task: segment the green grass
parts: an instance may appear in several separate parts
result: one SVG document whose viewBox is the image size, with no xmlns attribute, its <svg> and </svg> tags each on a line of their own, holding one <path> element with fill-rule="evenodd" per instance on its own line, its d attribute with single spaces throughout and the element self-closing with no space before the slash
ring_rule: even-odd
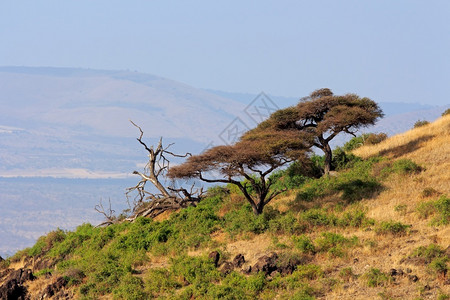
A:
<svg viewBox="0 0 450 300">
<path fill-rule="evenodd" d="M 381 235 L 389 234 L 393 235 L 398 236 L 404 235 L 408 233 L 408 229 L 412 226 L 410 225 L 404 224 L 400 222 L 390 221 L 384 221 L 379 223 L 375 229 L 376 234 L 383 234 Z"/>
<path fill-rule="evenodd" d="M 420 217 L 425 219 L 433 216 L 432 221 L 431 219 L 430 225 L 435 226 L 447 225 L 450 224 L 450 198 L 446 195 L 442 195 L 439 199 L 432 201 L 421 202 L 416 208 L 416 210 L 419 216 Z"/>
<path fill-rule="evenodd" d="M 385 286 L 389 283 L 390 279 L 387 274 L 384 273 L 378 269 L 374 268 L 371 268 L 368 272 L 363 275 L 363 277 L 366 281 L 366 284 L 370 287 L 374 287 Z"/>
</svg>

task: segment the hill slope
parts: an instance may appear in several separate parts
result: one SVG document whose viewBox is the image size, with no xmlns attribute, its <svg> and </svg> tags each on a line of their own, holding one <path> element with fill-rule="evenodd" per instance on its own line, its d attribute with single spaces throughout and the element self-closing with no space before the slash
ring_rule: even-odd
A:
<svg viewBox="0 0 450 300">
<path fill-rule="evenodd" d="M 75 232 L 54 231 L 43 237 L 31 248 L 22 251 L 0 264 L 0 296 L 10 291 L 31 293 L 33 297 L 51 296 L 55 298 L 80 296 L 87 299 L 111 298 L 128 299 L 161 298 L 183 299 L 187 298 L 210 299 L 225 297 L 232 299 L 446 299 L 450 296 L 449 264 L 450 258 L 450 146 L 450 114 L 431 124 L 393 137 L 377 145 L 360 147 L 354 151 L 362 160 L 347 154 L 348 163 L 333 176 L 316 179 L 294 179 L 284 172 L 280 180 L 291 187 L 290 191 L 273 202 L 261 216 L 255 217 L 241 195 L 231 187 L 210 189 L 208 198 L 195 208 L 190 208 L 162 217 L 158 220 L 139 219 L 134 223 L 122 223 L 103 228 L 94 228 L 88 224 L 81 225 Z"/>
</svg>

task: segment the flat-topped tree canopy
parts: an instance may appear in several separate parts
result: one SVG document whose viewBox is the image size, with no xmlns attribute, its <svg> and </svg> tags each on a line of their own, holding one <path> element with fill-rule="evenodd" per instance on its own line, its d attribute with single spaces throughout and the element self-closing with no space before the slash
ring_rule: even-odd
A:
<svg viewBox="0 0 450 300">
<path fill-rule="evenodd" d="M 198 155 L 189 157 L 184 164 L 172 167 L 169 171 L 168 176 L 174 178 L 197 178 L 206 182 L 215 183 L 230 183 L 238 186 L 252 207 L 255 214 L 262 213 L 264 206 L 284 190 L 271 190 L 272 182 L 268 176 L 276 169 L 292 161 L 305 159 L 309 148 L 305 134 L 297 130 L 283 131 L 268 130 L 266 131 L 247 132 L 236 144 L 213 147 Z M 251 186 L 257 195 L 249 195 L 247 185 Z M 214 170 L 215 178 L 207 176 Z"/>
<path fill-rule="evenodd" d="M 270 129 L 283 131 L 295 129 L 312 134 L 314 138 L 312 145 L 321 149 L 325 154 L 325 164 L 324 171 L 327 175 L 331 168 L 332 152 L 329 143 L 332 139 L 342 132 L 354 135 L 356 131 L 362 127 L 373 125 L 383 114 L 377 103 L 366 97 L 362 98 L 355 94 L 347 94 L 340 96 L 333 94 L 331 90 L 327 88 L 323 88 L 312 92 L 309 96 L 302 98 L 297 105 L 276 111 L 265 121 L 258 125 L 255 130 L 261 130 L 265 131 Z"/>
</svg>

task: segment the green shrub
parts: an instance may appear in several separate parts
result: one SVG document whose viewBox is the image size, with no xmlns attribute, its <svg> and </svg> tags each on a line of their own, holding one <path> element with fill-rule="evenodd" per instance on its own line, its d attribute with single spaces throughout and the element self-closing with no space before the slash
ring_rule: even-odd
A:
<svg viewBox="0 0 450 300">
<path fill-rule="evenodd" d="M 361 161 L 361 158 L 358 157 L 352 154 L 348 154 L 343 148 L 339 147 L 338 147 L 333 151 L 332 162 L 332 168 L 336 170 L 342 170 L 347 169 L 353 167 L 356 162 Z"/>
<path fill-rule="evenodd" d="M 338 225 L 341 226 L 346 227 L 350 226 L 351 227 L 363 227 L 370 226 L 375 224 L 374 220 L 366 217 L 366 213 L 365 209 L 357 208 L 352 210 L 346 211 L 338 221 Z"/>
<path fill-rule="evenodd" d="M 144 280 L 145 284 L 145 291 L 149 294 L 154 298 L 161 296 L 166 296 L 173 293 L 173 291 L 182 287 L 182 285 L 177 278 L 177 277 L 173 272 L 169 272 L 169 270 L 164 268 L 157 268 L 153 269 L 150 269 L 146 275 Z"/>
<path fill-rule="evenodd" d="M 231 211 L 224 215 L 223 222 L 223 228 L 229 233 L 233 236 L 238 234 L 247 233 L 249 232 L 259 234 L 264 232 L 269 229 L 269 225 L 270 221 L 280 217 L 280 213 L 276 210 L 269 206 L 266 207 L 263 213 L 257 216 L 252 212 L 251 207 L 247 202 L 238 209 Z M 280 224 L 275 224 L 276 221 L 272 221 L 272 227 L 275 231 L 275 227 L 284 226 Z M 288 216 L 285 225 L 289 227 L 289 218 Z M 291 229 L 286 228 L 287 231 Z"/>
<path fill-rule="evenodd" d="M 450 259 L 449 258 L 445 256 L 446 257 L 438 257 L 434 259 L 433 260 L 429 265 L 430 268 L 439 275 L 446 275 L 449 269 L 448 265 L 447 264 Z"/>
<path fill-rule="evenodd" d="M 346 151 L 351 151 L 360 147 L 364 145 L 366 140 L 370 135 L 371 134 L 364 134 L 357 136 L 352 138 L 352 139 L 345 143 L 343 149 Z"/>
<path fill-rule="evenodd" d="M 192 288 L 196 291 L 194 293 L 196 296 L 201 295 L 205 295 L 207 291 L 209 286 L 214 282 L 216 282 L 220 279 L 221 275 L 214 265 L 212 261 L 207 257 L 191 257 L 185 255 L 172 259 L 172 264 L 169 270 L 178 276 L 182 276 L 187 283 L 193 286 Z"/>
<path fill-rule="evenodd" d="M 389 279 L 388 275 L 375 268 L 371 268 L 368 272 L 363 275 L 363 278 L 365 278 L 369 287 L 373 287 L 384 286 L 388 283 L 390 279 Z"/>
<path fill-rule="evenodd" d="M 294 201 L 290 204 L 295 207 L 301 207 L 301 202 L 311 202 L 316 199 L 335 194 L 340 194 L 340 199 L 347 203 L 358 201 L 364 198 L 373 196 L 373 194 L 381 190 L 381 185 L 371 173 L 372 166 L 379 161 L 379 158 L 372 158 L 365 161 L 356 161 L 353 167 L 344 172 L 340 172 L 337 176 L 325 176 L 318 179 L 307 181 L 299 190 Z"/>
<path fill-rule="evenodd" d="M 325 232 L 321 234 L 321 238 L 316 239 L 315 242 L 318 252 L 328 252 L 331 256 L 336 257 L 341 257 L 345 256 L 345 249 L 352 247 L 358 244 L 358 239 L 355 235 L 350 238 L 347 238 L 339 234 L 329 232 Z"/>
<path fill-rule="evenodd" d="M 66 235 L 64 231 L 60 229 L 55 230 L 49 233 L 45 236 L 41 236 L 37 241 L 34 246 L 29 249 L 27 254 L 33 257 L 38 256 L 47 252 L 56 244 L 60 243 L 61 242 L 65 239 Z"/>
<path fill-rule="evenodd" d="M 335 215 L 327 213 L 324 209 L 310 209 L 300 214 L 299 219 L 307 223 L 312 226 L 333 226 L 337 225 L 338 221 L 338 219 Z"/>
<path fill-rule="evenodd" d="M 297 218 L 292 212 L 288 212 L 288 213 L 283 214 L 276 218 L 269 220 L 269 231 L 276 234 L 292 234 L 301 233 L 305 231 L 306 230 L 305 226 L 302 226 L 299 222 Z"/>
<path fill-rule="evenodd" d="M 301 236 L 292 236 L 292 239 L 295 246 L 297 248 L 303 253 L 307 253 L 314 254 L 316 253 L 316 249 L 315 246 L 312 241 L 308 236 L 304 235 L 299 235 Z"/>
<path fill-rule="evenodd" d="M 438 200 L 432 201 L 422 202 L 417 205 L 416 210 L 421 218 L 427 218 L 431 216 L 434 216 L 430 224 L 435 226 L 446 225 L 450 224 L 450 198 L 443 194 Z"/>
<path fill-rule="evenodd" d="M 413 128 L 417 128 L 428 125 L 429 123 L 430 125 L 430 122 L 425 120 L 420 120 L 416 121 L 413 127 Z"/>
<path fill-rule="evenodd" d="M 404 235 L 407 233 L 407 229 L 411 227 L 411 225 L 407 225 L 400 222 L 390 221 L 384 221 L 379 224 L 375 230 L 376 234 L 388 234 L 397 235 L 399 236 Z"/>
<path fill-rule="evenodd" d="M 411 254 L 412 257 L 421 257 L 425 259 L 425 263 L 430 263 L 433 259 L 445 256 L 445 252 L 439 245 L 435 244 L 431 244 L 427 246 L 429 247 L 421 246 L 419 247 L 414 250 Z"/>
<path fill-rule="evenodd" d="M 409 159 L 399 159 L 394 162 L 392 166 L 392 172 L 402 174 L 411 174 L 418 173 L 422 171 L 422 167 L 421 167 L 411 160 Z"/>
<path fill-rule="evenodd" d="M 443 112 L 441 116 L 445 116 L 450 114 L 450 108 L 447 109 Z"/>
<path fill-rule="evenodd" d="M 127 276 L 122 277 L 120 283 L 113 291 L 114 299 L 118 299 L 137 300 L 145 299 L 149 296 L 143 291 L 143 283 L 141 279 L 130 274 L 125 275 Z"/>
<path fill-rule="evenodd" d="M 436 210 L 435 206 L 433 201 L 429 201 L 425 202 L 422 202 L 417 205 L 416 210 L 420 218 L 425 219 L 435 214 Z"/>
<path fill-rule="evenodd" d="M 450 198 L 445 195 L 443 195 L 436 201 L 434 205 L 436 209 L 437 216 L 433 219 L 432 224 L 435 225 L 448 225 L 450 222 Z"/>
<path fill-rule="evenodd" d="M 304 279 L 309 280 L 314 280 L 320 278 L 324 276 L 324 272 L 323 271 L 319 265 L 312 264 L 309 264 L 305 265 L 299 265 L 295 271 L 294 270 L 293 276 L 296 280 L 300 280 Z"/>
</svg>

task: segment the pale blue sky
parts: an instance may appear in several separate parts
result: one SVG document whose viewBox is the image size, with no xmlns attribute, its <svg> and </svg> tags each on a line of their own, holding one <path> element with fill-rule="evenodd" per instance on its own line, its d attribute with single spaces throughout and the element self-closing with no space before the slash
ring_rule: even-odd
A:
<svg viewBox="0 0 450 300">
<path fill-rule="evenodd" d="M 261 91 L 274 95 L 301 97 L 318 88 L 329 87 L 337 93 L 354 92 L 378 101 L 415 102 L 442 105 L 450 104 L 450 0 L 417 1 L 411 0 L 335 1 L 216 1 L 58 0 L 0 1 L 0 65 L 74 67 L 101 69 L 128 69 L 157 75 L 183 82 L 195 87 L 237 92 L 257 93 Z"/>
</svg>

